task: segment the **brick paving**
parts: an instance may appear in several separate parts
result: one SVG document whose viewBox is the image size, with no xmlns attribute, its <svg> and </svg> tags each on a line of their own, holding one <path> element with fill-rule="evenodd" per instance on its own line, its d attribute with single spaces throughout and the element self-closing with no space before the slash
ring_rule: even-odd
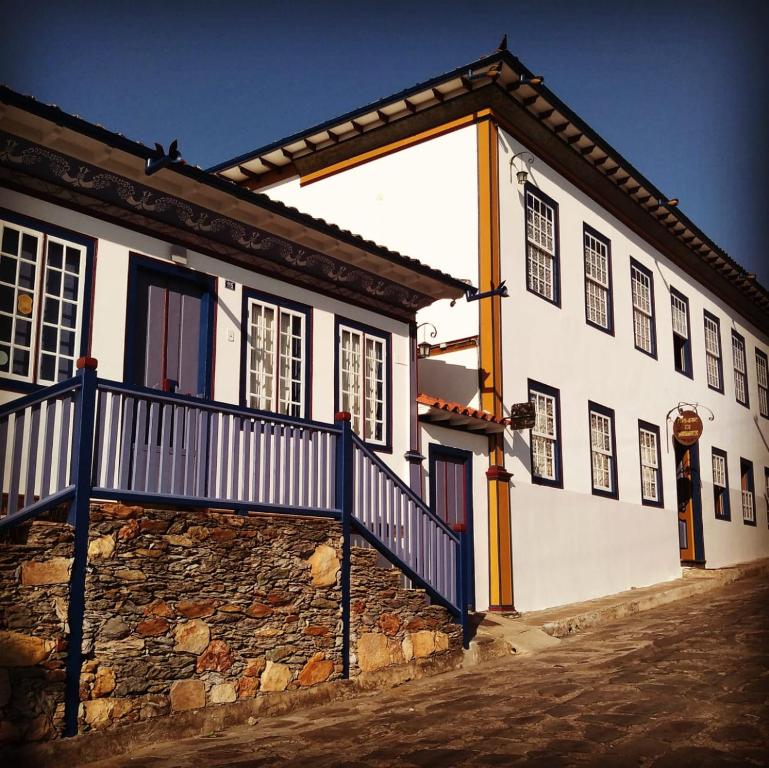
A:
<svg viewBox="0 0 769 768">
<path fill-rule="evenodd" d="M 557 647 L 530 656 L 514 657 L 420 681 L 237 728 L 219 734 L 158 745 L 92 764 L 90 768 L 189 768 L 264 768 L 279 767 L 348 768 L 476 766 L 653 766 L 657 768 L 769 765 L 769 582 L 756 575 L 708 593 L 611 623 L 562 641 Z"/>
</svg>

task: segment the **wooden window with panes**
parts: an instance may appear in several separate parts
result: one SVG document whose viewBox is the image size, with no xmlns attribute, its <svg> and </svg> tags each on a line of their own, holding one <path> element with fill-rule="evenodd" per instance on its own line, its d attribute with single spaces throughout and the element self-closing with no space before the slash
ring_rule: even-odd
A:
<svg viewBox="0 0 769 768">
<path fill-rule="evenodd" d="M 87 250 L 84 246 L 46 233 L 0 220 L 0 376 L 24 382 L 50 384 L 73 376 L 81 348 L 82 309 L 84 297 Z"/>
<path fill-rule="evenodd" d="M 642 422 L 639 426 L 639 446 L 641 473 L 642 495 L 642 502 L 653 505 L 661 505 L 662 499 L 659 435 L 657 428 Z"/>
<path fill-rule="evenodd" d="M 741 458 L 740 462 L 743 523 L 750 525 L 756 525 L 755 508 L 753 466 L 751 461 Z"/>
<path fill-rule="evenodd" d="M 727 457 L 726 453 L 714 447 L 712 450 L 712 468 L 715 517 L 719 519 L 730 520 Z"/>
<path fill-rule="evenodd" d="M 721 350 L 720 324 L 719 319 L 705 311 L 704 318 L 704 326 L 706 361 L 707 382 L 709 387 L 723 393 L 722 355 Z"/>
<path fill-rule="evenodd" d="M 532 483 L 562 487 L 562 468 L 560 444 L 560 399 L 558 390 L 529 379 L 529 399 L 535 409 L 535 423 L 531 430 L 531 467 Z"/>
<path fill-rule="evenodd" d="M 760 415 L 769 419 L 769 364 L 766 354 L 760 350 L 756 349 L 756 369 L 758 390 L 759 410 Z"/>
<path fill-rule="evenodd" d="M 591 403 L 589 407 L 592 481 L 593 494 L 617 497 L 617 472 L 615 450 L 614 425 L 614 412 L 609 409 Z"/>
<path fill-rule="evenodd" d="M 653 286 L 651 273 L 636 262 L 631 261 L 631 289 L 633 312 L 634 339 L 636 348 L 652 356 L 656 356 L 656 344 L 654 320 Z"/>
<path fill-rule="evenodd" d="M 744 338 L 737 331 L 732 331 L 732 343 L 735 395 L 737 402 L 745 406 L 749 406 L 749 399 L 747 379 L 746 355 Z"/>
<path fill-rule="evenodd" d="M 386 444 L 387 394 L 386 389 L 387 385 L 386 368 L 388 364 L 386 339 L 351 327 L 339 325 L 339 401 L 342 411 L 350 412 L 353 430 L 365 440 L 372 443 Z"/>
<path fill-rule="evenodd" d="M 692 377 L 692 362 L 689 317 L 689 306 L 688 299 L 676 290 L 671 288 L 671 308 L 675 370 L 688 376 Z"/>
<path fill-rule="evenodd" d="M 611 297 L 611 282 L 610 249 L 609 242 L 585 225 L 583 236 L 584 243 L 585 293 L 586 321 L 591 325 L 608 332 L 613 331 Z"/>
<path fill-rule="evenodd" d="M 557 228 L 557 214 L 555 205 L 550 203 L 541 195 L 527 187 L 526 196 L 527 283 L 527 288 L 532 292 L 554 303 L 558 303 L 558 279 Z"/>
<path fill-rule="evenodd" d="M 306 314 L 258 300 L 248 299 L 247 354 L 248 365 L 246 391 L 247 406 L 261 410 L 272 411 L 299 418 L 305 417 L 305 383 L 307 362 L 305 358 Z"/>
</svg>

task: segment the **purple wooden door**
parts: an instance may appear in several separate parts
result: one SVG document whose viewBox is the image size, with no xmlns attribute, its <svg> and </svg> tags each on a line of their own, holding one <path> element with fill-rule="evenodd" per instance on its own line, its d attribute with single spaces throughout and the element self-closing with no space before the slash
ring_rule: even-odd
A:
<svg viewBox="0 0 769 768">
<path fill-rule="evenodd" d="M 436 455 L 434 463 L 435 483 L 435 503 L 434 510 L 449 526 L 460 525 L 467 525 L 467 512 L 466 461 L 463 459 L 441 455 Z"/>
<path fill-rule="evenodd" d="M 467 551 L 469 555 L 465 560 L 463 578 L 465 582 L 469 608 L 475 606 L 474 569 L 473 555 L 472 486 L 471 453 L 447 447 L 430 446 L 430 497 L 433 511 L 453 529 L 462 531 L 467 540 Z"/>
<path fill-rule="evenodd" d="M 137 365 L 136 383 L 152 388 L 198 396 L 205 396 L 205 362 L 201 357 L 208 345 L 202 343 L 204 290 L 198 286 L 171 278 L 161 274 L 142 270 L 140 274 L 136 361 Z"/>
</svg>

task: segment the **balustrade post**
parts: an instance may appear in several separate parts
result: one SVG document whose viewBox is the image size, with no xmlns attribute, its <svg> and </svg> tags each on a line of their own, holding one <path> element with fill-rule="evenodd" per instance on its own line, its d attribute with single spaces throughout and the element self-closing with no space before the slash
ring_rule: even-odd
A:
<svg viewBox="0 0 769 768">
<path fill-rule="evenodd" d="M 349 678 L 350 672 L 350 592 L 351 562 L 350 543 L 353 500 L 353 450 L 351 420 L 351 414 L 347 412 L 338 412 L 335 416 L 335 422 L 340 426 L 341 430 L 337 437 L 336 450 L 336 503 L 341 512 L 342 534 L 341 590 L 342 612 L 342 648 L 343 678 Z"/>
<path fill-rule="evenodd" d="M 74 528 L 74 548 L 72 569 L 70 577 L 68 614 L 69 636 L 67 647 L 65 697 L 65 736 L 76 736 L 78 731 L 78 713 L 80 701 L 80 678 L 82 662 L 83 623 L 85 606 L 85 588 L 89 525 L 89 512 L 92 478 L 93 451 L 97 386 L 97 362 L 94 358 L 84 357 L 77 360 L 78 375 L 82 382 L 76 403 L 75 426 L 71 460 L 72 464 L 71 479 L 74 485 L 74 496 L 69 510 L 68 521 Z"/>
<path fill-rule="evenodd" d="M 460 621 L 462 629 L 462 645 L 466 650 L 469 646 L 469 620 L 467 607 L 468 603 L 468 587 L 466 573 L 469 554 L 467 550 L 468 537 L 465 523 L 456 523 L 452 525 L 452 530 L 458 535 L 456 584 L 457 588 L 457 601 L 460 611 Z"/>
</svg>

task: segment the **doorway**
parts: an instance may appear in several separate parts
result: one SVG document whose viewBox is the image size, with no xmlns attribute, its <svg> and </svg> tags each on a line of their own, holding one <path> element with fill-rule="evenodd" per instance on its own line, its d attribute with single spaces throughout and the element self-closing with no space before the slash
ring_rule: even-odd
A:
<svg viewBox="0 0 769 768">
<path fill-rule="evenodd" d="M 211 385 L 212 328 L 213 320 L 212 281 L 208 277 L 174 266 L 133 257 L 131 275 L 129 282 L 129 304 L 127 310 L 126 379 L 129 383 L 154 389 L 199 397 L 210 397 Z"/>
<path fill-rule="evenodd" d="M 691 446 L 680 445 L 674 438 L 676 470 L 678 524 L 680 559 L 682 563 L 695 564 L 704 564 L 705 560 L 703 538 L 699 454 L 697 443 Z"/>
<path fill-rule="evenodd" d="M 467 551 L 471 554 L 466 560 L 462 577 L 465 584 L 465 593 L 468 597 L 468 608 L 474 609 L 475 599 L 473 551 L 472 458 L 472 453 L 464 450 L 431 444 L 429 448 L 429 479 L 430 505 L 433 512 L 451 527 L 462 526 L 467 537 Z"/>
</svg>

